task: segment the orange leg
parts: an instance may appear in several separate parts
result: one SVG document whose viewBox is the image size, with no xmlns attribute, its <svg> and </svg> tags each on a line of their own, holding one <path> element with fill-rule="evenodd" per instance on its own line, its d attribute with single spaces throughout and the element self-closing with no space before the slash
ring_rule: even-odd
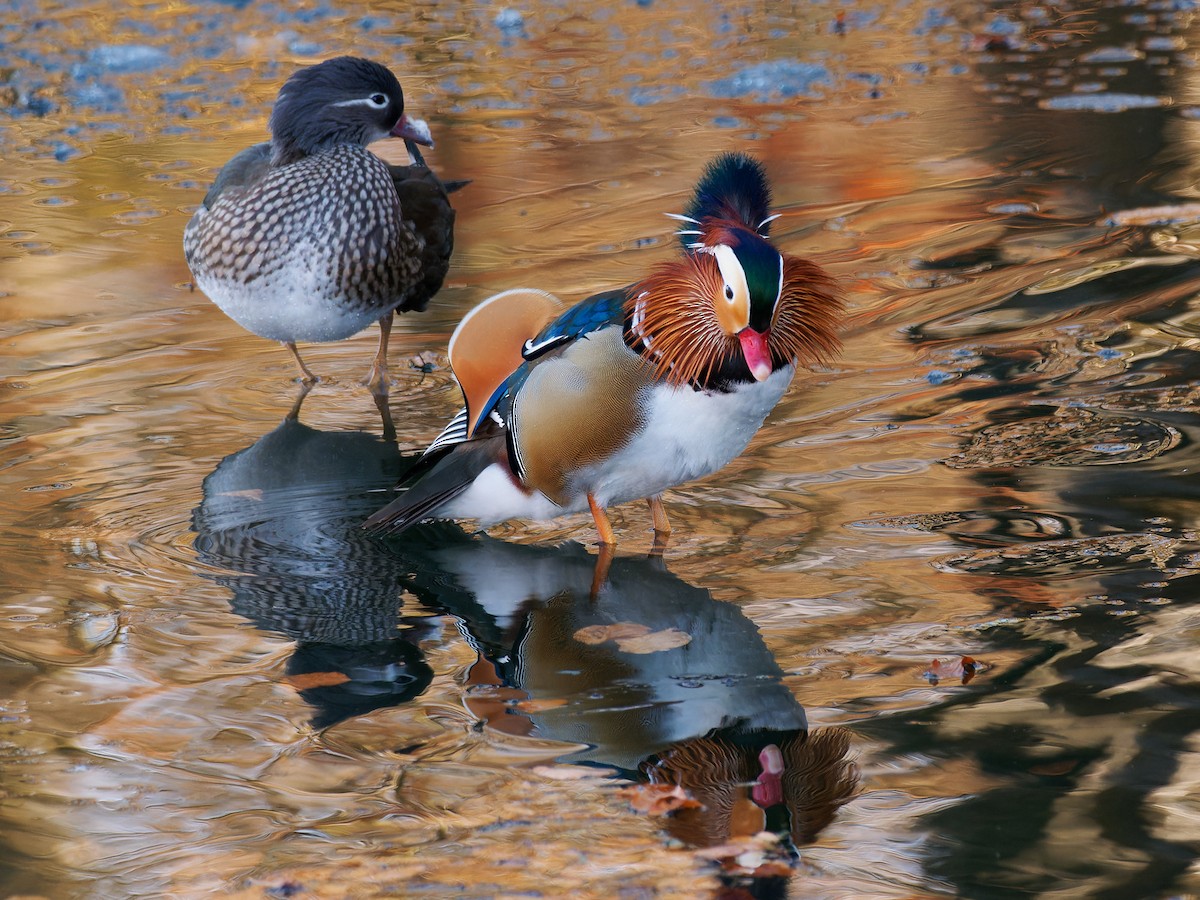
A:
<svg viewBox="0 0 1200 900">
<path fill-rule="evenodd" d="M 616 541 L 614 533 L 605 511 L 596 501 L 590 492 L 587 497 L 600 539 L 598 555 L 591 588 L 591 596 L 594 600 L 598 595 L 602 587 L 607 580 L 610 567 L 615 554 Z"/>
<path fill-rule="evenodd" d="M 590 593 L 590 599 L 594 601 L 598 598 L 601 590 L 607 582 L 611 566 L 615 556 L 615 545 L 610 543 L 601 543 L 598 548 L 598 553 L 593 576 Z"/>
<path fill-rule="evenodd" d="M 294 421 L 298 420 L 302 405 L 314 385 L 314 381 L 302 381 L 299 395 L 288 414 L 286 415 L 286 419 Z"/>
<path fill-rule="evenodd" d="M 388 345 L 395 311 L 390 311 L 379 319 L 380 335 L 379 347 L 370 371 L 365 382 L 373 394 L 384 395 L 388 394 L 389 380 L 387 360 Z"/>
<path fill-rule="evenodd" d="M 590 509 L 596 525 L 600 543 L 615 547 L 616 543 L 614 532 L 604 509 L 598 503 L 590 492 L 587 496 Z"/>
<path fill-rule="evenodd" d="M 661 495 L 646 498 L 652 515 L 654 527 L 654 536 L 651 551 L 651 555 L 661 556 L 665 550 L 672 530 Z"/>
<path fill-rule="evenodd" d="M 302 373 L 301 380 L 304 384 L 311 385 L 316 383 L 319 379 L 305 364 L 299 354 L 295 342 L 288 341 L 283 343 L 292 354 Z"/>
</svg>

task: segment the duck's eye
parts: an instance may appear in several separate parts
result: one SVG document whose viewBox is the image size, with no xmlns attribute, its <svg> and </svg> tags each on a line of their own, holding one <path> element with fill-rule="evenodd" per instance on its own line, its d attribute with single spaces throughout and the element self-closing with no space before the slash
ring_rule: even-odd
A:
<svg viewBox="0 0 1200 900">
<path fill-rule="evenodd" d="M 734 291 L 731 285 L 725 284 L 724 292 L 726 299 L 732 301 L 734 297 Z"/>
<path fill-rule="evenodd" d="M 377 108 L 383 108 L 387 106 L 388 102 L 388 97 L 382 93 L 375 93 L 368 98 L 368 102 L 373 106 Z"/>
</svg>

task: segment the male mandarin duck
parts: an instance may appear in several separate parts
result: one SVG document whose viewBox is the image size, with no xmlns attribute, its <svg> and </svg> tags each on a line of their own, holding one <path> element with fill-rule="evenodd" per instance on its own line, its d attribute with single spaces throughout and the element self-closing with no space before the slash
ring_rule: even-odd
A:
<svg viewBox="0 0 1200 900">
<path fill-rule="evenodd" d="M 785 391 L 798 366 L 830 359 L 839 346 L 837 332 L 844 304 L 834 280 L 816 264 L 781 252 L 768 239 L 770 188 L 762 165 L 743 153 L 725 153 L 709 163 L 686 210 L 682 258 L 661 264 L 637 284 L 591 297 L 564 311 L 550 294 L 529 290 L 507 291 L 485 301 L 466 316 L 451 338 L 448 355 L 465 397 L 465 407 L 432 444 L 406 480 L 407 491 L 367 521 L 367 525 L 398 531 L 428 518 L 475 518 L 482 527 L 512 518 L 544 520 L 590 508 L 603 545 L 616 544 L 605 508 L 636 499 L 648 500 L 656 533 L 665 537 L 671 530 L 661 497 L 663 490 L 717 471 L 741 453 Z"/>
<path fill-rule="evenodd" d="M 425 166 L 417 144 L 433 145 L 426 122 L 405 116 L 402 88 L 393 73 L 376 61 L 341 56 L 295 72 L 279 91 L 270 119 L 271 140 L 243 150 L 225 165 L 185 230 L 183 250 L 197 286 L 228 315 L 253 334 L 283 342 L 293 354 L 307 385 L 318 380 L 299 357 L 296 341 L 330 342 L 351 336 L 377 320 L 381 331 L 379 348 L 367 382 L 377 394 L 387 393 L 387 346 L 394 312 L 424 309 L 445 278 L 453 243 L 454 212 L 446 195 L 458 185 L 447 186 Z M 391 166 L 366 149 L 369 143 L 391 136 L 403 138 L 414 162 L 407 166 Z"/>
</svg>

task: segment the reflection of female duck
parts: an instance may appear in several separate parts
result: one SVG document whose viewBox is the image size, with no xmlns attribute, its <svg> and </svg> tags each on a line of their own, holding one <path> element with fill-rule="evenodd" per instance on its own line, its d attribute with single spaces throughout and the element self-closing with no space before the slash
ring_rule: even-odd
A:
<svg viewBox="0 0 1200 900">
<path fill-rule="evenodd" d="M 349 716 L 407 701 L 427 688 L 433 674 L 413 643 L 422 619 L 406 622 L 398 617 L 400 584 L 407 571 L 401 560 L 383 551 L 357 525 L 374 504 L 372 492 L 389 487 L 405 467 L 396 445 L 361 432 L 319 432 L 290 418 L 250 447 L 226 457 L 203 482 L 203 500 L 192 516 L 200 561 L 227 570 L 211 577 L 233 591 L 232 608 L 261 628 L 279 632 L 300 641 L 287 667 L 290 676 L 333 672 L 333 678 L 298 679 L 304 699 L 318 708 L 312 724 L 322 728 Z"/>
<path fill-rule="evenodd" d="M 612 765 L 658 782 L 683 784 L 703 801 L 703 809 L 680 811 L 667 827 L 690 843 L 709 844 L 766 829 L 790 833 L 797 842 L 810 841 L 856 789 L 857 769 L 846 759 L 850 737 L 844 729 L 828 729 L 809 735 L 804 711 L 783 682 L 783 674 L 757 629 L 735 604 L 715 600 L 709 592 L 676 578 L 656 559 L 618 558 L 598 594 L 592 592 L 593 560 L 579 544 L 552 548 L 504 543 L 484 537 L 469 540 L 449 527 L 432 532 L 412 533 L 404 548 L 419 555 L 413 590 L 425 600 L 459 614 L 482 650 L 474 681 L 518 688 L 529 695 L 528 713 L 494 702 L 496 687 L 483 687 L 473 707 L 495 727 L 512 730 L 513 718 L 532 724 L 542 736 L 586 746 L 567 760 Z"/>
</svg>

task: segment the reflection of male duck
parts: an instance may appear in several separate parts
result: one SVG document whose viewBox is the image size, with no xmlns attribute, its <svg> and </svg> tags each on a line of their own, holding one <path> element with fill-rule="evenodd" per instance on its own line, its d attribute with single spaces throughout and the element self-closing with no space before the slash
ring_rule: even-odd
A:
<svg viewBox="0 0 1200 900">
<path fill-rule="evenodd" d="M 202 502 L 194 512 L 195 545 L 202 562 L 226 570 L 211 577 L 233 591 L 232 609 L 261 628 L 279 632 L 300 642 L 288 665 L 289 676 L 331 672 L 332 677 L 301 679 L 303 697 L 317 708 L 313 724 L 320 728 L 376 708 L 402 703 L 423 692 L 433 675 L 414 644 L 423 622 L 399 618 L 400 585 L 408 572 L 403 561 L 388 553 L 357 526 L 376 503 L 371 494 L 395 483 L 405 464 L 395 444 L 361 432 L 320 432 L 289 418 L 250 447 L 226 457 L 204 481 Z"/>
<path fill-rule="evenodd" d="M 587 746 L 565 759 L 615 766 L 656 782 L 685 785 L 704 803 L 703 809 L 680 811 L 667 826 L 681 838 L 703 846 L 765 829 L 790 832 L 796 842 L 810 841 L 856 789 L 857 769 L 846 759 L 850 735 L 841 728 L 808 733 L 805 713 L 783 681 L 783 674 L 754 624 L 737 607 L 675 577 L 656 559 L 617 558 L 599 592 L 593 593 L 593 558 L 574 543 L 557 548 L 510 544 L 484 537 L 469 538 L 449 526 L 409 533 L 404 554 L 415 560 L 413 590 L 426 602 L 459 615 L 482 654 L 472 673 L 479 686 L 468 703 L 494 727 L 509 731 L 537 730 L 541 736 Z M 517 707 L 503 702 L 506 698 L 523 691 L 531 700 Z"/>
<path fill-rule="evenodd" d="M 399 617 L 399 597 L 406 588 L 431 606 L 456 615 L 481 655 L 470 676 L 468 705 L 498 731 L 530 732 L 583 747 L 568 759 L 617 766 L 633 777 L 687 786 L 704 804 L 703 809 L 679 811 L 667 826 L 686 841 L 704 845 L 765 829 L 790 832 L 797 842 L 810 841 L 855 789 L 856 769 L 845 759 L 849 735 L 837 728 L 809 734 L 803 708 L 796 702 L 755 626 L 734 606 L 670 574 L 659 559 L 616 558 L 603 584 L 594 584 L 595 558 L 575 543 L 556 548 L 512 544 L 465 534 L 453 524 L 412 530 L 400 541 L 383 542 L 358 526 L 376 491 L 393 483 L 405 464 L 394 445 L 362 433 L 321 433 L 289 419 L 251 447 L 227 457 L 204 482 L 204 497 L 193 518 L 201 561 L 227 570 L 212 577 L 233 591 L 232 608 L 258 625 L 299 640 L 288 672 L 342 676 L 307 680 L 302 696 L 317 708 L 313 723 L 320 728 L 354 715 L 405 702 L 425 689 L 432 676 L 413 639 L 422 621 Z M 527 696 L 532 700 L 522 712 L 505 700 Z"/>
</svg>

